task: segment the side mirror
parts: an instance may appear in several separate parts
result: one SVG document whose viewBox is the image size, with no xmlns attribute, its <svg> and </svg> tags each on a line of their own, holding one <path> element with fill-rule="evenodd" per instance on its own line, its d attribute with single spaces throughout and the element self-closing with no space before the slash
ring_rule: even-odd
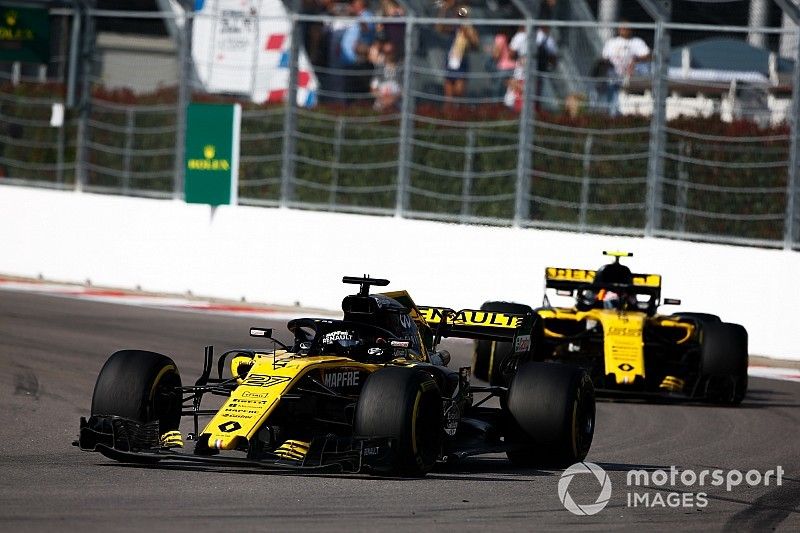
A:
<svg viewBox="0 0 800 533">
<path fill-rule="evenodd" d="M 273 330 L 272 328 L 266 328 L 250 327 L 250 336 L 253 337 L 271 338 Z"/>
<path fill-rule="evenodd" d="M 663 301 L 663 305 L 678 305 L 682 304 L 680 299 L 669 298 L 665 298 Z"/>
</svg>

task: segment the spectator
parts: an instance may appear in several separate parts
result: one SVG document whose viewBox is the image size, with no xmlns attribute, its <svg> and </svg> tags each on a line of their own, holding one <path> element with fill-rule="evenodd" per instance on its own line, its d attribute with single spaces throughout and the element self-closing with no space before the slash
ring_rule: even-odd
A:
<svg viewBox="0 0 800 533">
<path fill-rule="evenodd" d="M 537 30 L 536 40 L 537 52 L 537 69 L 541 72 L 545 72 L 554 68 L 557 62 L 558 53 L 558 49 L 554 39 L 550 34 L 550 27 L 544 26 Z M 517 67 L 524 66 L 525 60 L 527 53 L 527 34 L 525 26 L 520 26 L 510 42 L 509 47 L 511 51 L 512 57 L 517 59 Z"/>
<path fill-rule="evenodd" d="M 377 31 L 380 40 L 390 42 L 393 46 L 393 52 L 396 58 L 400 58 L 404 55 L 405 45 L 405 23 L 401 22 L 396 23 L 386 23 L 378 24 Z M 396 0 L 382 0 L 381 3 L 380 15 L 386 17 L 401 17 L 405 16 L 405 11 Z"/>
<path fill-rule="evenodd" d="M 496 96 L 504 96 L 508 82 L 513 75 L 516 63 L 509 45 L 511 35 L 514 31 L 513 27 L 504 27 L 501 31 L 496 34 L 491 51 L 491 59 L 487 64 L 487 71 L 493 74 L 495 91 Z"/>
<path fill-rule="evenodd" d="M 367 61 L 370 48 L 375 39 L 376 30 L 375 25 L 371 20 L 374 16 L 367 6 L 367 0 L 351 0 L 349 8 L 349 15 L 361 19 L 350 24 L 344 31 L 341 38 L 340 54 L 342 67 L 347 71 L 345 86 L 349 98 L 356 98 L 362 94 L 369 93 L 370 76 L 369 72 L 373 66 Z"/>
<path fill-rule="evenodd" d="M 381 111 L 393 110 L 396 109 L 400 99 L 401 91 L 400 69 L 393 44 L 389 41 L 384 41 L 381 45 L 381 49 L 376 59 L 377 75 L 372 79 L 371 90 L 373 95 L 375 96 L 374 109 Z"/>
<path fill-rule="evenodd" d="M 436 30 L 448 37 L 448 50 L 445 67 L 444 93 L 446 100 L 445 107 L 447 108 L 451 105 L 452 99 L 463 97 L 466 91 L 466 76 L 469 71 L 469 60 L 467 53 L 469 48 L 476 48 L 479 43 L 478 34 L 471 25 L 456 25 L 438 24 Z M 456 0 L 443 0 L 438 14 L 439 18 L 467 18 L 469 11 L 465 6 L 457 4 Z"/>
<path fill-rule="evenodd" d="M 594 81 L 594 90 L 592 94 L 593 98 L 592 105 L 598 107 L 613 116 L 616 112 L 615 102 L 616 98 L 615 91 L 619 91 L 619 83 L 613 66 L 608 60 L 600 58 L 595 63 L 590 74 Z"/>
<path fill-rule="evenodd" d="M 527 34 L 525 26 L 521 26 L 513 37 L 509 46 L 513 56 L 518 62 L 513 76 L 509 83 L 504 101 L 506 105 L 520 112 L 521 108 L 526 69 L 528 48 Z M 536 70 L 540 72 L 546 72 L 551 70 L 556 66 L 558 55 L 558 49 L 554 39 L 550 34 L 549 27 L 543 26 L 537 30 L 536 36 L 537 56 Z M 542 85 L 542 77 L 537 75 L 535 90 L 533 96 L 536 111 L 540 110 L 540 105 Z"/>
<path fill-rule="evenodd" d="M 333 102 L 347 102 L 346 96 L 348 76 L 345 70 L 346 66 L 342 54 L 342 38 L 351 23 L 337 18 L 330 23 L 326 23 L 327 45 L 327 54 L 326 69 L 320 69 L 319 73 L 322 89 L 321 98 Z M 349 4 L 332 2 L 329 6 L 328 10 L 330 14 L 338 16 L 348 16 L 350 8 Z"/>
<path fill-rule="evenodd" d="M 328 41 L 327 29 L 322 22 L 312 22 L 307 21 L 300 23 L 303 27 L 304 47 L 308 55 L 310 62 L 315 66 L 326 66 L 326 61 L 328 54 L 327 47 Z M 301 14 L 314 15 L 324 15 L 332 12 L 332 0 L 302 0 L 301 9 Z"/>
<path fill-rule="evenodd" d="M 541 1 L 539 10 L 540 10 L 538 18 L 544 20 L 551 20 L 559 18 L 558 15 L 558 11 L 562 11 L 563 16 L 563 10 L 559 10 L 558 0 L 546 0 L 542 2 Z"/>
<path fill-rule="evenodd" d="M 633 74 L 646 74 L 647 70 L 646 64 L 650 59 L 650 49 L 641 38 L 633 36 L 631 29 L 627 25 L 628 20 L 621 20 L 624 24 L 618 30 L 618 36 L 607 41 L 603 47 L 602 58 L 608 61 L 613 67 L 614 74 L 616 78 L 615 82 L 609 83 L 608 90 L 609 112 L 612 116 L 619 113 L 619 93 L 621 86 L 627 82 Z"/>
</svg>

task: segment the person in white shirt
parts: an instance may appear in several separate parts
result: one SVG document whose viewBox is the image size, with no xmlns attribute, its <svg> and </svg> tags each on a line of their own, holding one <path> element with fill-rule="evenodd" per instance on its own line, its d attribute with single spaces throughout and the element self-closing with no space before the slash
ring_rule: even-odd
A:
<svg viewBox="0 0 800 533">
<path fill-rule="evenodd" d="M 621 26 L 618 31 L 618 36 L 611 39 L 606 42 L 603 48 L 602 57 L 610 62 L 614 67 L 616 74 L 621 77 L 630 76 L 636 72 L 636 65 L 640 63 L 644 63 L 650 60 L 651 53 L 649 47 L 641 38 L 633 36 L 631 29 L 627 26 Z"/>
<path fill-rule="evenodd" d="M 619 113 L 619 93 L 621 81 L 629 79 L 633 74 L 646 74 L 646 63 L 651 59 L 651 50 L 641 38 L 633 36 L 631 29 L 626 24 L 618 28 L 618 35 L 605 43 L 602 52 L 602 58 L 610 63 L 617 78 L 608 84 L 609 113 L 613 116 Z"/>
<path fill-rule="evenodd" d="M 538 58 L 538 70 L 543 71 L 549 70 L 553 65 L 558 54 L 558 49 L 555 41 L 550 33 L 549 27 L 545 26 L 537 29 L 536 42 Z M 512 38 L 509 44 L 509 48 L 516 58 L 524 58 L 527 54 L 527 33 L 525 27 L 521 26 Z"/>
<path fill-rule="evenodd" d="M 508 84 L 508 88 L 504 101 L 507 106 L 519 111 L 521 107 L 521 99 L 524 87 L 526 61 L 528 52 L 527 33 L 525 27 L 521 26 L 508 45 L 513 57 L 517 62 L 514 74 Z M 549 27 L 544 26 L 537 29 L 536 35 L 537 57 L 537 71 L 546 72 L 551 70 L 555 67 L 558 56 L 558 49 L 555 41 L 549 31 Z M 542 78 L 537 76 L 534 97 L 536 111 L 540 109 L 540 99 Z"/>
</svg>

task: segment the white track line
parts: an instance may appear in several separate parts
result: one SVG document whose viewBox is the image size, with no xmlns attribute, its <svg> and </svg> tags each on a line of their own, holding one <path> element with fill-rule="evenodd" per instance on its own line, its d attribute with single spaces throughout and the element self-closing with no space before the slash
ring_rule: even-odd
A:
<svg viewBox="0 0 800 533">
<path fill-rule="evenodd" d="M 273 309 L 266 306 L 259 306 L 242 303 L 229 303 L 215 302 L 207 300 L 168 296 L 148 295 L 139 295 L 120 290 L 106 289 L 51 283 L 0 279 L 0 290 L 9 290 L 25 292 L 33 292 L 47 295 L 134 306 L 177 310 L 259 318 L 275 320 L 288 320 L 309 315 L 309 311 L 301 308 L 289 311 Z M 311 311 L 314 316 L 330 317 L 339 315 L 323 311 Z"/>
<path fill-rule="evenodd" d="M 748 369 L 748 376 L 755 377 L 773 379 L 796 382 L 800 383 L 800 369 L 794 368 L 769 367 L 757 365 L 751 365 Z"/>
</svg>

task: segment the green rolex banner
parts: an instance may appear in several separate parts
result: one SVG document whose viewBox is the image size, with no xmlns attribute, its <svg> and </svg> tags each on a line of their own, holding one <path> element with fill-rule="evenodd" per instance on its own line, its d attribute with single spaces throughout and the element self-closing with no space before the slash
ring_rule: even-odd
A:
<svg viewBox="0 0 800 533">
<path fill-rule="evenodd" d="M 50 21 L 47 9 L 41 8 L 27 8 L 12 6 L 0 1 L 0 61 L 40 63 L 48 63 L 50 58 Z"/>
<path fill-rule="evenodd" d="M 237 203 L 241 106 L 237 104 L 190 104 L 187 113 L 187 122 L 185 156 L 185 202 L 190 203 L 201 203 L 213 205 L 233 204 Z"/>
</svg>

